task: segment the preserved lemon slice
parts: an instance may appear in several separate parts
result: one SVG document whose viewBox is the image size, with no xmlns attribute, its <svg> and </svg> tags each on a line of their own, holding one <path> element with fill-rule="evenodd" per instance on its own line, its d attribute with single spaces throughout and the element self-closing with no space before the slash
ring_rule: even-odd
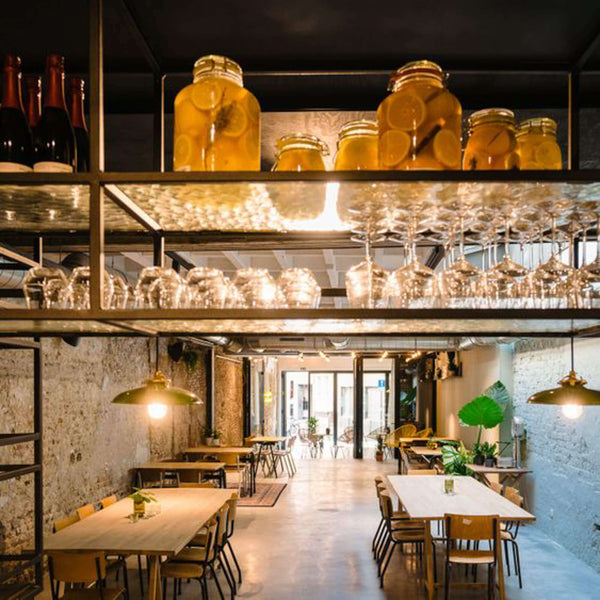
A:
<svg viewBox="0 0 600 600">
<path fill-rule="evenodd" d="M 455 102 L 452 96 L 445 89 L 441 88 L 430 93 L 429 97 L 425 99 L 427 115 L 428 120 L 448 119 L 455 111 Z"/>
<path fill-rule="evenodd" d="M 193 103 L 199 110 L 212 110 L 220 103 L 224 93 L 220 85 L 214 81 L 205 81 L 193 85 L 191 97 Z"/>
<path fill-rule="evenodd" d="M 560 164 L 562 159 L 560 149 L 557 144 L 551 141 L 544 141 L 535 150 L 535 161 L 540 164 L 542 168 L 548 169 L 555 168 Z"/>
<path fill-rule="evenodd" d="M 400 163 L 407 157 L 411 144 L 411 138 L 406 132 L 397 130 L 389 130 L 380 137 L 380 160 L 385 167 L 392 167 Z"/>
<path fill-rule="evenodd" d="M 391 127 L 405 131 L 415 130 L 424 122 L 426 115 L 426 109 L 425 104 L 421 98 L 414 94 L 405 92 L 405 93 L 395 92 L 389 99 L 387 114 L 388 122 Z"/>
<path fill-rule="evenodd" d="M 174 147 L 174 162 L 175 168 L 187 165 L 191 162 L 193 151 L 193 141 L 191 137 L 184 134 L 179 134 L 175 140 Z"/>
<path fill-rule="evenodd" d="M 179 92 L 176 97 L 174 102 L 174 106 L 177 107 L 186 100 L 191 97 L 192 90 L 194 85 L 188 85 Z"/>
<path fill-rule="evenodd" d="M 445 166 L 451 168 L 455 168 L 460 165 L 461 153 L 461 145 L 459 139 L 451 130 L 443 129 L 436 134 L 433 143 L 434 155 L 439 162 Z"/>
<path fill-rule="evenodd" d="M 487 142 L 484 149 L 487 152 L 492 155 L 498 155 L 510 152 L 514 149 L 515 143 L 514 137 L 510 135 L 509 131 L 503 127 L 490 127 L 485 133 L 487 138 Z"/>
<path fill-rule="evenodd" d="M 485 170 L 490 168 L 490 160 L 489 155 L 477 152 L 472 151 L 465 154 L 463 165 L 463 170 Z"/>
<path fill-rule="evenodd" d="M 216 123 L 217 130 L 230 137 L 238 137 L 243 134 L 247 127 L 248 119 L 244 110 L 237 102 L 232 102 L 220 110 L 217 116 Z"/>
<path fill-rule="evenodd" d="M 188 100 L 184 100 L 177 108 L 175 115 L 175 133 L 187 134 L 193 136 L 198 136 L 208 127 L 208 119 L 206 113 L 198 110 L 194 104 Z"/>
</svg>

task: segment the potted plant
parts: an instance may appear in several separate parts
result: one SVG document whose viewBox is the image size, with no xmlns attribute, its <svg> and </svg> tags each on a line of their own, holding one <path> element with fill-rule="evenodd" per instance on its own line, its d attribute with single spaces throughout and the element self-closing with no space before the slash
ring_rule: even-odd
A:
<svg viewBox="0 0 600 600">
<path fill-rule="evenodd" d="M 497 401 L 503 401 L 502 391 L 507 398 L 508 394 L 502 383 L 498 381 L 487 389 L 483 395 L 477 397 L 473 400 L 462 407 L 458 413 L 461 425 L 478 427 L 477 439 L 473 447 L 473 460 L 475 464 L 483 464 L 485 460 L 486 455 L 482 448 L 481 436 L 484 429 L 492 429 L 500 424 L 504 419 L 504 407 Z"/>
<path fill-rule="evenodd" d="M 310 417 L 307 419 L 307 423 L 308 433 L 312 435 L 315 435 L 317 431 L 318 423 L 318 419 L 314 417 Z"/>
<path fill-rule="evenodd" d="M 221 433 L 216 429 L 213 429 L 212 435 L 213 441 L 212 445 L 217 446 L 221 445 L 220 444 Z"/>
<path fill-rule="evenodd" d="M 375 453 L 375 457 L 376 461 L 381 462 L 383 461 L 384 449 L 384 436 L 382 435 L 378 435 L 377 438 L 377 449 Z"/>
<path fill-rule="evenodd" d="M 220 440 L 221 434 L 217 429 L 205 428 L 205 444 L 208 446 L 217 446 L 220 444 Z"/>
<path fill-rule="evenodd" d="M 486 467 L 495 467 L 496 465 L 497 444 L 491 444 L 488 442 L 484 442 L 481 446 L 481 451 L 484 457 L 484 463 Z"/>
<path fill-rule="evenodd" d="M 456 447 L 451 444 L 446 444 L 442 446 L 442 462 L 445 475 L 458 475 L 463 476 L 472 474 L 471 470 L 466 466 L 471 462 L 472 458 L 471 453 L 467 450 L 462 442 Z"/>
<path fill-rule="evenodd" d="M 138 488 L 134 488 L 134 492 L 127 497 L 131 498 L 133 501 L 133 513 L 142 516 L 145 514 L 145 504 L 152 502 L 156 502 L 156 499 L 152 493 Z"/>
</svg>

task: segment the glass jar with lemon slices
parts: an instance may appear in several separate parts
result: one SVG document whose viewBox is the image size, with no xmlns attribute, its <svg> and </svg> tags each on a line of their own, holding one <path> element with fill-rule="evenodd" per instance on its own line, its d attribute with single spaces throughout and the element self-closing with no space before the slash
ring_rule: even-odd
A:
<svg viewBox="0 0 600 600">
<path fill-rule="evenodd" d="M 520 123 L 516 133 L 517 151 L 520 157 L 520 169 L 525 170 L 560 170 L 562 166 L 562 154 L 556 139 L 557 125 L 553 119 L 547 118 L 533 118 Z"/>
<path fill-rule="evenodd" d="M 284 136 L 278 139 L 276 143 L 276 161 L 273 167 L 273 171 L 322 171 L 326 170 L 324 158 L 329 152 L 327 145 L 317 137 L 309 134 L 298 133 Z"/>
<path fill-rule="evenodd" d="M 517 145 L 516 141 L 514 113 L 508 109 L 500 108 L 492 108 L 473 112 L 468 119 L 468 137 L 463 160 L 463 170 L 508 170 L 520 168 L 520 157 L 516 150 Z"/>
<path fill-rule="evenodd" d="M 378 126 L 374 121 L 364 120 L 356 120 L 345 123 L 340 129 L 338 135 L 337 151 L 334 167 L 336 171 L 345 170 L 374 170 L 378 169 Z"/>
<path fill-rule="evenodd" d="M 194 66 L 194 82 L 182 89 L 176 97 L 174 105 L 174 171 L 245 171 L 260 170 L 260 107 L 255 97 L 243 87 L 242 70 L 238 64 L 223 56 L 209 55 L 198 59 Z"/>
<path fill-rule="evenodd" d="M 379 168 L 390 170 L 437 170 L 460 169 L 461 153 L 462 109 L 458 99 L 445 88 L 445 76 L 441 68 L 435 63 L 423 60 L 409 63 L 402 67 L 391 77 L 389 89 L 393 92 L 378 106 L 379 142 Z"/>
</svg>

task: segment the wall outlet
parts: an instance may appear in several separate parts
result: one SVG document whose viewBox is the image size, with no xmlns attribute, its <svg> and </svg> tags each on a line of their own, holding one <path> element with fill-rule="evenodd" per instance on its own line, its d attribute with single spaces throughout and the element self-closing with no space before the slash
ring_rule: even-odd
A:
<svg viewBox="0 0 600 600">
<path fill-rule="evenodd" d="M 550 509 L 549 515 L 550 519 L 553 519 L 554 517 L 554 509 L 552 509 L 554 508 Z"/>
</svg>

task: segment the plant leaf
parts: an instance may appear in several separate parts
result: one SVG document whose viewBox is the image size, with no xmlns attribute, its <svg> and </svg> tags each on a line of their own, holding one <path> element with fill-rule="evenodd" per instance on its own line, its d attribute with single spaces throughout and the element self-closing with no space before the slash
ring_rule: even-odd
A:
<svg viewBox="0 0 600 600">
<path fill-rule="evenodd" d="M 504 418 L 503 410 L 497 402 L 488 396 L 483 395 L 476 398 L 462 407 L 458 413 L 458 416 L 462 425 L 482 427 L 486 429 L 490 429 L 500 424 Z"/>
<path fill-rule="evenodd" d="M 484 395 L 489 397 L 495 401 L 499 405 L 504 412 L 511 402 L 510 394 L 507 389 L 503 383 L 498 380 L 493 384 L 486 389 L 483 393 Z"/>
<path fill-rule="evenodd" d="M 417 391 L 417 387 L 413 387 L 407 392 L 401 392 L 400 396 L 400 400 L 401 404 L 406 405 L 411 405 L 414 401 L 416 397 Z"/>
</svg>

